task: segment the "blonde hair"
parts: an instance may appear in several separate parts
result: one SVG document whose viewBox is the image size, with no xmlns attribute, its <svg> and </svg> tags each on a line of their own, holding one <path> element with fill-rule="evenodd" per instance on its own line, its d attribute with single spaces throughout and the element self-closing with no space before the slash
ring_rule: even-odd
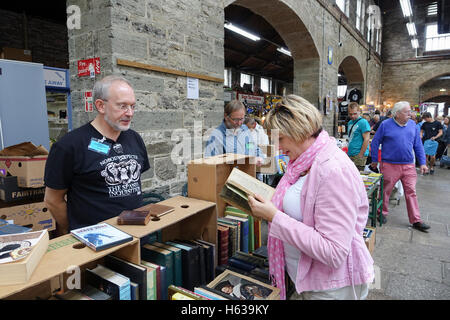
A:
<svg viewBox="0 0 450 320">
<path fill-rule="evenodd" d="M 305 141 L 312 136 L 317 136 L 322 130 L 323 118 L 317 108 L 305 99 L 296 95 L 290 95 L 283 97 L 282 102 L 277 105 L 274 109 L 269 112 L 264 123 L 264 127 L 267 129 L 278 129 L 280 134 L 291 137 L 291 138 L 300 143 Z"/>
</svg>

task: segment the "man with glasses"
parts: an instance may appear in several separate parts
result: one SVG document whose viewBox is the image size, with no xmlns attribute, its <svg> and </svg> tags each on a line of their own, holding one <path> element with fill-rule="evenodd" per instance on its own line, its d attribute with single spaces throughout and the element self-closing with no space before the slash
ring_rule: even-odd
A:
<svg viewBox="0 0 450 320">
<path fill-rule="evenodd" d="M 392 110 L 393 118 L 386 120 L 382 122 L 373 139 L 371 144 L 372 168 L 376 168 L 379 164 L 377 163 L 379 146 L 382 145 L 381 156 L 381 163 L 380 168 L 384 178 L 383 195 L 383 205 L 381 218 L 384 225 L 387 221 L 386 216 L 388 215 L 389 199 L 396 182 L 400 180 L 403 186 L 409 220 L 413 227 L 419 231 L 426 232 L 431 227 L 422 222 L 416 192 L 417 175 L 416 170 L 414 153 L 419 160 L 421 173 L 424 174 L 428 171 L 426 164 L 424 148 L 422 144 L 419 130 L 413 120 L 411 120 L 411 108 L 409 103 L 405 101 L 400 101 L 394 105 Z"/>
<path fill-rule="evenodd" d="M 47 161 L 45 171 L 45 202 L 55 218 L 57 225 L 57 234 L 62 235 L 67 233 L 71 230 L 95 224 L 118 215 L 124 210 L 130 210 L 140 207 L 142 203 L 141 174 L 150 168 L 146 147 L 143 140 L 138 133 L 130 129 L 131 122 L 134 115 L 136 103 L 135 95 L 130 83 L 124 78 L 112 75 L 105 78 L 95 83 L 93 91 L 93 99 L 98 113 L 93 121 L 68 133 L 52 146 Z"/>
<path fill-rule="evenodd" d="M 365 166 L 369 152 L 368 148 L 370 139 L 370 132 L 371 130 L 369 122 L 367 120 L 360 116 L 360 109 L 359 105 L 355 102 L 351 102 L 348 107 L 348 114 L 351 120 L 348 123 L 348 137 L 349 141 L 348 150 L 348 155 L 355 164 L 359 171 L 364 171 Z"/>
<path fill-rule="evenodd" d="M 204 157 L 209 157 L 227 153 L 231 153 L 254 156 L 256 161 L 256 165 L 259 166 L 262 164 L 262 160 L 265 156 L 255 142 L 248 127 L 244 123 L 246 112 L 244 104 L 238 100 L 233 100 L 226 105 L 224 111 L 224 120 L 220 126 L 213 130 L 212 134 L 206 144 Z"/>
</svg>

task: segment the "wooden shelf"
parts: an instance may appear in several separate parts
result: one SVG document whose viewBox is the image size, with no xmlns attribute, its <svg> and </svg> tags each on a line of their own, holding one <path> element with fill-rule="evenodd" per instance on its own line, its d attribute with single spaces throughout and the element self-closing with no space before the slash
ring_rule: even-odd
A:
<svg viewBox="0 0 450 320">
<path fill-rule="evenodd" d="M 86 246 L 69 234 L 50 241 L 47 252 L 42 259 L 28 282 L 20 285 L 0 286 L 0 299 L 8 299 L 15 300 L 39 298 L 46 299 L 50 297 L 55 290 L 66 287 L 66 280 L 73 274 L 67 272 L 72 266 L 79 266 L 83 275 L 84 269 L 93 267 L 102 261 L 105 256 L 111 254 L 133 263 L 140 264 L 140 238 L 162 229 L 162 241 L 177 239 L 201 239 L 217 244 L 217 212 L 216 203 L 184 197 L 175 197 L 159 203 L 175 207 L 174 211 L 161 217 L 159 221 L 151 221 L 145 226 L 117 225 L 117 217 L 104 221 L 116 227 L 133 236 L 133 240 L 129 242 L 101 251 L 97 252 Z M 146 205 L 139 209 L 145 210 Z"/>
</svg>

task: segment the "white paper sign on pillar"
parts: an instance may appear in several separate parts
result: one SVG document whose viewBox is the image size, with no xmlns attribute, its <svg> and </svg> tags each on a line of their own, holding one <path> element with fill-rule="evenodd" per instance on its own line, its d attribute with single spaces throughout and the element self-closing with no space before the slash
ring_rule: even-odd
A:
<svg viewBox="0 0 450 320">
<path fill-rule="evenodd" d="M 193 78 L 189 78 L 188 76 L 187 81 L 187 98 L 189 99 L 193 99 L 198 100 L 199 98 L 199 79 Z"/>
</svg>

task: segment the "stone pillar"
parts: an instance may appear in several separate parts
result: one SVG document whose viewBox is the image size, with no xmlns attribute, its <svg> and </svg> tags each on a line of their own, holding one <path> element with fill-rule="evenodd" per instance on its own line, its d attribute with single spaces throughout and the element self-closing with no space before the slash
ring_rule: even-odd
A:
<svg viewBox="0 0 450 320">
<path fill-rule="evenodd" d="M 212 0 L 197 1 L 181 0 L 69 0 L 68 5 L 78 5 L 81 10 L 81 30 L 69 30 L 69 48 L 73 105 L 74 128 L 79 127 L 95 117 L 96 113 L 84 113 L 83 92 L 92 89 L 95 80 L 88 77 L 76 77 L 78 60 L 96 57 L 100 57 L 102 72 L 98 77 L 119 73 L 131 82 L 135 90 L 137 101 L 137 109 L 133 121 L 132 128 L 141 134 L 147 147 L 151 168 L 143 177 L 143 191 L 155 191 L 167 197 L 181 193 L 181 189 L 187 179 L 186 167 L 184 163 L 176 165 L 171 158 L 172 149 L 180 142 L 181 137 L 172 137 L 175 129 L 183 129 L 192 136 L 194 129 L 194 121 L 199 121 L 203 131 L 220 123 L 223 117 L 223 83 L 204 80 L 199 80 L 199 100 L 187 100 L 187 77 L 183 76 L 118 65 L 117 58 L 174 70 L 199 74 L 216 78 L 223 78 L 224 62 L 223 40 L 224 36 L 224 13 L 222 4 Z M 190 158 L 202 156 L 197 147 L 197 153 Z"/>
</svg>

